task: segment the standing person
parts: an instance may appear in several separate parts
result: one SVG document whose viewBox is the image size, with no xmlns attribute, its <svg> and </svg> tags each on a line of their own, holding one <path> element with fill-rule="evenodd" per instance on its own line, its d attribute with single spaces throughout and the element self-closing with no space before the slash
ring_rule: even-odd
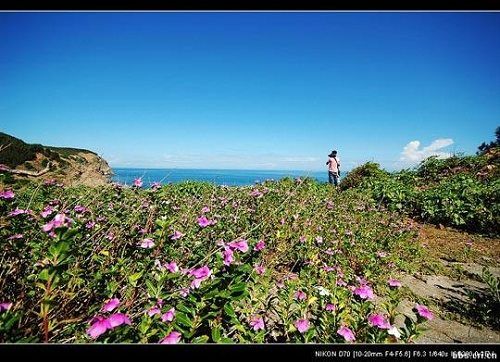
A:
<svg viewBox="0 0 500 362">
<path fill-rule="evenodd" d="M 336 187 L 338 184 L 338 180 L 340 173 L 340 160 L 337 156 L 337 152 L 338 151 L 334 150 L 327 156 L 329 157 L 327 163 L 326 161 L 326 165 L 328 165 L 328 170 L 329 182 L 330 184 L 334 184 Z"/>
</svg>

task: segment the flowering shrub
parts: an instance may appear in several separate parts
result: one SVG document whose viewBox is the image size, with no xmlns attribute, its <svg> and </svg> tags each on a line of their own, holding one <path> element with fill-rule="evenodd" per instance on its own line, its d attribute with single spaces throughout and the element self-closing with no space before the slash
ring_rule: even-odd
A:
<svg viewBox="0 0 500 362">
<path fill-rule="evenodd" d="M 0 234 L 2 241 L 0 275 L 0 342 L 63 342 L 219 343 L 308 342 L 362 343 L 412 341 L 432 312 L 420 304 L 413 318 L 397 313 L 403 289 L 396 277 L 400 271 L 414 271 L 424 255 L 415 240 L 417 234 L 411 225 L 394 213 L 377 211 L 366 194 L 350 190 L 342 193 L 308 179 L 268 181 L 249 187 L 219 187 L 211 184 L 189 182 L 143 189 L 140 178 L 131 188 L 115 184 L 98 188 L 78 187 L 68 188 L 42 184 L 14 185 L 0 191 Z"/>
</svg>

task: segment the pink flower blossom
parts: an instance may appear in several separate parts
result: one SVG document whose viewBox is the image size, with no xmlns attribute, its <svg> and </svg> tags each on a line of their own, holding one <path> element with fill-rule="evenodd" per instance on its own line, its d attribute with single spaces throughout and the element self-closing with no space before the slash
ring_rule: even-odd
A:
<svg viewBox="0 0 500 362">
<path fill-rule="evenodd" d="M 14 198 L 15 196 L 14 192 L 10 189 L 9 190 L 5 190 L 1 192 L 0 193 L 0 199 L 9 200 Z"/>
<path fill-rule="evenodd" d="M 180 290 L 179 293 L 182 297 L 187 297 L 185 296 L 189 295 L 189 288 L 184 288 Z"/>
<path fill-rule="evenodd" d="M 2 302 L 4 303 L 0 303 L 0 312 L 5 311 L 6 311 L 10 310 L 13 304 L 14 303 L 8 302 Z"/>
<path fill-rule="evenodd" d="M 254 189 L 250 194 L 250 196 L 257 197 L 257 198 L 262 196 L 264 194 L 257 189 Z"/>
<path fill-rule="evenodd" d="M 41 218 L 46 218 L 51 214 L 52 214 L 54 210 L 53 209 L 50 205 L 48 206 L 46 206 L 42 212 L 39 214 L 43 217 Z"/>
<path fill-rule="evenodd" d="M 224 259 L 223 263 L 227 266 L 231 265 L 231 264 L 234 260 L 234 254 L 230 247 L 225 247 L 225 249 L 223 253 Z"/>
<path fill-rule="evenodd" d="M 110 312 L 112 311 L 120 305 L 120 301 L 118 298 L 114 298 L 105 302 L 102 308 L 102 311 L 105 312 Z"/>
<path fill-rule="evenodd" d="M 87 229 L 91 229 L 95 227 L 96 223 L 92 221 L 88 221 L 90 222 L 87 222 L 85 226 L 86 226 Z"/>
<path fill-rule="evenodd" d="M 14 240 L 21 239 L 23 238 L 23 234 L 15 234 L 7 238 L 9 240 Z"/>
<path fill-rule="evenodd" d="M 204 228 L 211 225 L 215 224 L 215 222 L 214 220 L 210 220 L 205 217 L 206 216 L 202 216 L 198 218 L 198 225 L 203 228 Z"/>
<path fill-rule="evenodd" d="M 264 266 L 260 265 L 255 265 L 254 268 L 255 272 L 259 275 L 261 275 L 265 273 L 266 269 Z"/>
<path fill-rule="evenodd" d="M 238 250 L 242 252 L 247 252 L 249 248 L 248 245 L 247 240 L 241 239 L 241 240 L 228 243 L 228 246 L 233 250 Z"/>
<path fill-rule="evenodd" d="M 285 219 L 283 218 L 281 219 L 280 220 L 280 224 L 283 225 L 285 224 Z"/>
<path fill-rule="evenodd" d="M 432 320 L 434 317 L 433 313 L 425 306 L 420 304 L 416 304 L 415 307 L 415 308 L 420 316 L 428 320 Z"/>
<path fill-rule="evenodd" d="M 388 281 L 389 286 L 393 287 L 397 287 L 398 288 L 402 286 L 402 285 L 400 281 L 396 279 L 390 278 Z"/>
<path fill-rule="evenodd" d="M 206 206 L 201 209 L 201 213 L 205 213 L 210 212 L 210 208 Z"/>
<path fill-rule="evenodd" d="M 264 330 L 265 327 L 263 318 L 258 316 L 254 316 L 250 321 L 249 323 L 251 327 L 252 327 L 254 331 L 263 330 Z"/>
<path fill-rule="evenodd" d="M 59 213 L 61 214 L 56 214 L 56 215 L 53 220 L 43 226 L 43 231 L 48 232 L 61 227 L 67 227 L 72 223 L 71 219 L 65 216 L 65 214 Z"/>
<path fill-rule="evenodd" d="M 89 210 L 85 207 L 81 205 L 77 205 L 74 207 L 74 211 L 77 213 L 83 213 Z"/>
<path fill-rule="evenodd" d="M 339 286 L 346 286 L 347 284 L 343 279 L 339 278 L 338 280 L 337 278 L 336 285 Z"/>
<path fill-rule="evenodd" d="M 325 254 L 329 255 L 333 255 L 334 253 L 332 249 L 330 248 L 329 248 L 323 252 L 325 252 Z"/>
<path fill-rule="evenodd" d="M 354 341 L 355 339 L 355 335 L 352 330 L 347 327 L 343 326 L 337 330 L 337 333 L 343 337 L 347 341 Z"/>
<path fill-rule="evenodd" d="M 159 182 L 153 182 L 151 185 L 151 189 L 153 190 L 157 190 L 161 188 L 161 183 Z"/>
<path fill-rule="evenodd" d="M 265 248 L 266 245 L 265 244 L 264 240 L 259 240 L 255 246 L 254 249 L 255 251 L 259 251 Z"/>
<path fill-rule="evenodd" d="M 388 321 L 383 315 L 379 314 L 372 314 L 367 318 L 370 325 L 377 327 L 381 329 L 390 329 L 391 327 L 390 323 Z"/>
<path fill-rule="evenodd" d="M 31 210 L 26 209 L 22 209 L 16 208 L 15 210 L 10 212 L 8 215 L 9 216 L 15 216 L 25 214 L 30 214 L 30 212 Z"/>
<path fill-rule="evenodd" d="M 52 186 L 56 184 L 56 180 L 54 179 L 47 179 L 44 181 L 44 185 L 47 186 Z"/>
<path fill-rule="evenodd" d="M 374 294 L 372 289 L 368 286 L 364 285 L 366 286 L 357 287 L 359 288 L 354 289 L 353 293 L 356 295 L 357 295 L 362 299 L 366 299 L 370 300 L 374 298 Z"/>
<path fill-rule="evenodd" d="M 169 237 L 173 240 L 177 240 L 184 236 L 186 234 L 184 234 L 179 231 L 175 230 L 173 234 Z"/>
<path fill-rule="evenodd" d="M 205 266 L 191 271 L 188 273 L 196 278 L 191 282 L 191 288 L 195 289 L 199 287 L 202 281 L 206 280 L 212 273 L 212 271 L 207 267 L 209 266 Z"/>
<path fill-rule="evenodd" d="M 159 343 L 162 344 L 175 344 L 179 343 L 181 337 L 181 333 L 180 333 L 176 331 L 171 331 L 170 334 L 163 338 Z"/>
<path fill-rule="evenodd" d="M 306 319 L 298 319 L 294 324 L 297 329 L 300 333 L 304 333 L 305 332 L 310 328 L 310 324 L 308 320 Z"/>
<path fill-rule="evenodd" d="M 161 318 L 163 322 L 168 322 L 173 321 L 173 320 L 175 316 L 175 308 L 171 308 L 171 309 L 167 311 L 167 312 L 163 314 Z"/>
<path fill-rule="evenodd" d="M 336 270 L 335 268 L 327 265 L 324 265 L 322 269 L 327 272 L 332 272 Z"/>
<path fill-rule="evenodd" d="M 302 301 L 306 299 L 307 295 L 302 291 L 301 290 L 297 291 L 294 295 L 294 297 L 298 300 Z"/>
<path fill-rule="evenodd" d="M 154 306 L 150 308 L 147 312 L 148 316 L 151 317 L 157 314 L 160 314 L 161 312 L 160 308 L 156 305 L 154 305 Z"/>
<path fill-rule="evenodd" d="M 136 179 L 135 179 L 133 183 L 134 186 L 139 188 L 143 186 L 143 182 L 141 177 L 140 177 Z"/>
<path fill-rule="evenodd" d="M 106 318 L 102 317 L 98 317 L 94 318 L 95 321 L 86 332 L 91 338 L 95 339 L 97 338 L 108 330 L 112 328 L 110 323 Z"/>
<path fill-rule="evenodd" d="M 321 236 L 317 236 L 315 239 L 318 244 L 324 243 L 323 242 L 323 238 Z"/>
<path fill-rule="evenodd" d="M 327 305 L 326 303 L 325 310 L 330 311 L 334 311 L 336 310 L 336 306 L 332 304 L 328 303 Z"/>
<path fill-rule="evenodd" d="M 326 206 L 328 209 L 332 209 L 334 206 L 333 202 L 332 201 L 328 201 L 326 204 Z"/>
<path fill-rule="evenodd" d="M 378 251 L 376 254 L 378 257 L 383 258 L 387 256 L 387 253 L 383 251 Z"/>
<path fill-rule="evenodd" d="M 301 236 L 299 239 L 300 244 L 301 243 L 304 243 L 306 241 L 306 237 L 305 236 Z"/>
<path fill-rule="evenodd" d="M 109 316 L 108 319 L 107 319 L 111 327 L 110 328 L 110 329 L 114 328 L 123 324 L 127 324 L 130 325 L 131 323 L 130 319 L 125 314 L 121 313 L 117 313 Z"/>
<path fill-rule="evenodd" d="M 175 273 L 179 271 L 179 269 L 175 261 L 172 261 L 172 262 L 165 264 L 166 269 L 170 271 L 171 273 Z"/>
<path fill-rule="evenodd" d="M 142 248 L 150 248 L 154 247 L 155 244 L 153 240 L 149 238 L 144 239 L 139 245 Z"/>
</svg>

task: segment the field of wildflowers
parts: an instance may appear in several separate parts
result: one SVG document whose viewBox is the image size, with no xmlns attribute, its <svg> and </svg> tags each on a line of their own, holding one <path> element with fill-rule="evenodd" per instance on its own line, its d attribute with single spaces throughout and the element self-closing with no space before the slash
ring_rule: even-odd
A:
<svg viewBox="0 0 500 362">
<path fill-rule="evenodd" d="M 67 187 L 52 181 L 7 185 L 0 187 L 0 236 L 3 245 L 0 254 L 0 342 L 125 343 L 308 343 L 401 343 L 412 342 L 433 315 L 424 302 L 415 303 L 413 315 L 403 315 L 398 307 L 405 293 L 397 277 L 403 272 L 414 272 L 425 256 L 417 242 L 414 222 L 388 210 L 382 211 L 368 194 L 354 190 L 341 191 L 309 179 L 290 179 L 268 181 L 248 187 L 227 187 L 197 182 L 168 185 L 153 184 L 148 190 L 139 178 L 131 188 L 115 184 L 101 187 Z"/>
</svg>

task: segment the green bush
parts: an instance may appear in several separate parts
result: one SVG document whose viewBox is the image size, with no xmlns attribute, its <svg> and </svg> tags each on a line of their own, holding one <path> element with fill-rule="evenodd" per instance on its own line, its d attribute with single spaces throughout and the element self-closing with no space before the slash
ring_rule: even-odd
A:
<svg viewBox="0 0 500 362">
<path fill-rule="evenodd" d="M 343 190 L 359 186 L 365 181 L 372 179 L 386 179 L 389 177 L 389 173 L 386 171 L 381 169 L 379 163 L 368 162 L 357 167 L 348 173 L 346 177 L 341 181 L 340 185 L 340 189 Z"/>
</svg>

